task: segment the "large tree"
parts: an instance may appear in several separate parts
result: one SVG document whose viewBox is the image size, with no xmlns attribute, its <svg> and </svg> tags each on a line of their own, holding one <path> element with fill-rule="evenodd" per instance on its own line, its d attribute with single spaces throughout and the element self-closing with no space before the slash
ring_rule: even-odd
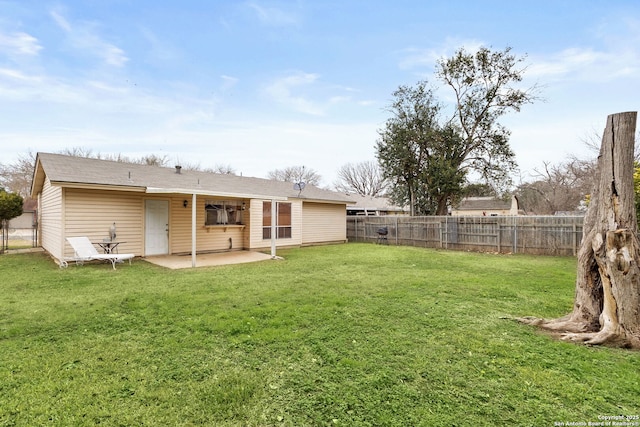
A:
<svg viewBox="0 0 640 427">
<path fill-rule="evenodd" d="M 574 305 L 571 313 L 559 319 L 549 320 L 534 318 L 524 318 L 519 320 L 562 334 L 564 339 L 594 344 L 610 344 L 628 347 L 640 348 L 640 246 L 638 238 L 636 210 L 634 195 L 634 135 L 637 116 L 636 111 L 609 115 L 602 141 L 591 199 L 584 221 L 582 242 L 579 251 Z"/>
<path fill-rule="evenodd" d="M 503 189 L 510 184 L 509 176 L 515 167 L 515 157 L 508 143 L 510 133 L 498 120 L 510 111 L 519 111 L 522 106 L 535 101 L 537 88 L 533 86 L 527 89 L 519 89 L 525 69 L 521 66 L 525 58 L 518 58 L 511 53 L 511 48 L 495 52 L 483 47 L 473 54 L 461 48 L 452 57 L 438 61 L 435 74 L 438 81 L 453 92 L 455 102 L 448 118 L 441 117 L 445 110 L 425 81 L 420 82 L 414 87 L 401 86 L 393 95 L 395 99 L 389 109 L 392 114 L 381 131 L 376 145 L 378 159 L 386 176 L 394 184 L 391 193 L 395 203 L 411 205 L 412 214 L 445 214 L 449 204 L 461 195 L 468 175 L 473 173 L 496 189 Z"/>
<path fill-rule="evenodd" d="M 534 169 L 533 181 L 520 184 L 516 190 L 520 201 L 526 211 L 531 214 L 548 215 L 561 211 L 576 211 L 584 209 L 586 198 L 592 189 L 596 165 L 595 161 L 578 159 L 574 156 L 558 164 L 552 164 L 548 162 L 543 162 L 543 167 Z"/>
<path fill-rule="evenodd" d="M 634 163 L 634 172 L 633 176 L 634 182 L 635 203 L 636 213 L 636 217 L 640 219 L 640 162 L 636 161 Z"/>
<path fill-rule="evenodd" d="M 519 112 L 522 106 L 534 102 L 537 98 L 538 89 L 536 85 L 523 89 L 519 87 L 522 81 L 525 70 L 523 63 L 527 57 L 516 57 L 509 46 L 502 51 L 494 51 L 482 46 L 474 53 L 468 52 L 463 48 L 458 50 L 451 58 L 438 60 L 436 74 L 439 81 L 454 92 L 455 100 L 455 107 L 450 120 L 461 132 L 464 148 L 457 159 L 461 167 L 479 173 L 482 178 L 497 188 L 509 183 L 509 175 L 515 167 L 514 154 L 509 145 L 510 131 L 498 122 L 500 118 L 510 112 Z"/>
<path fill-rule="evenodd" d="M 387 183 L 379 166 L 376 162 L 370 161 L 353 164 L 353 163 L 344 164 L 338 171 L 338 179 L 334 184 L 334 188 L 338 191 L 357 194 L 364 196 L 380 197 L 384 195 L 387 185 Z"/>
<path fill-rule="evenodd" d="M 409 205 L 411 215 L 420 215 L 437 214 L 442 200 L 446 201 L 449 195 L 460 191 L 464 178 L 465 172 L 453 166 L 460 139 L 456 131 L 449 126 L 443 127 L 439 122 L 441 107 L 432 90 L 423 80 L 414 87 L 401 86 L 392 94 L 395 98 L 389 109 L 393 116 L 387 120 L 384 128 L 378 132 L 380 136 L 376 144 L 377 158 L 385 177 L 390 183 L 389 195 L 392 201 L 399 205 Z M 446 202 L 442 205 L 446 210 Z"/>
</svg>

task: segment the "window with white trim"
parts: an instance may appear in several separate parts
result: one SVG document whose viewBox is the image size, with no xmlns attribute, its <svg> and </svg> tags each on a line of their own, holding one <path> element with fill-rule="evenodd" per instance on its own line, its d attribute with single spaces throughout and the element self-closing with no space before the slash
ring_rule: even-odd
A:
<svg viewBox="0 0 640 427">
<path fill-rule="evenodd" d="M 243 220 L 242 215 L 242 203 L 238 201 L 205 200 L 205 225 L 209 226 L 214 225 L 242 224 Z"/>
<path fill-rule="evenodd" d="M 278 202 L 276 204 L 276 239 L 283 239 L 292 237 L 291 204 L 292 203 Z M 271 202 L 264 201 L 263 204 L 263 239 L 267 240 L 271 239 Z"/>
</svg>

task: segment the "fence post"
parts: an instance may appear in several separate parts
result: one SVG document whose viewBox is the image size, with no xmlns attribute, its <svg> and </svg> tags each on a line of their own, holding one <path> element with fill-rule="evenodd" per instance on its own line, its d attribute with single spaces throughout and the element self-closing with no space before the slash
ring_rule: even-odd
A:
<svg viewBox="0 0 640 427">
<path fill-rule="evenodd" d="M 396 214 L 395 219 L 395 244 L 397 247 L 398 243 L 398 217 Z"/>
<path fill-rule="evenodd" d="M 448 217 L 445 217 L 444 237 L 444 248 L 447 249 L 448 249 Z"/>
<path fill-rule="evenodd" d="M 518 218 L 514 216 L 513 219 L 513 253 L 515 254 L 517 253 L 518 241 L 517 243 L 518 235 Z"/>
<path fill-rule="evenodd" d="M 354 241 L 358 241 L 357 220 L 357 216 L 354 216 L 354 232 L 355 236 L 354 237 Z"/>
</svg>

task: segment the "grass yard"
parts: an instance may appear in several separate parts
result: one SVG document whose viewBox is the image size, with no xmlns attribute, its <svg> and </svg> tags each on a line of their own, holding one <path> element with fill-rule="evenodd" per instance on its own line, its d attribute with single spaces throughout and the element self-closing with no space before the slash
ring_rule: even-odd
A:
<svg viewBox="0 0 640 427">
<path fill-rule="evenodd" d="M 189 270 L 169 270 L 136 260 L 113 271 L 109 264 L 95 264 L 61 270 L 44 254 L 6 255 L 0 256 L 0 426 L 78 426 L 87 425 L 126 426 L 546 426 L 603 421 L 602 416 L 640 416 L 640 353 L 626 350 L 587 347 L 558 342 L 508 318 L 525 315 L 556 317 L 572 310 L 576 264 L 573 258 L 493 255 L 365 244 L 349 244 L 279 251 L 286 260 Z"/>
</svg>

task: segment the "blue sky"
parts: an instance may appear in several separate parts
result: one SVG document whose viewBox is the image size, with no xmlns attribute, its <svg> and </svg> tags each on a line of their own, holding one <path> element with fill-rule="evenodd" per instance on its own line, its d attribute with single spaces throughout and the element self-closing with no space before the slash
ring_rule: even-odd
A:
<svg viewBox="0 0 640 427">
<path fill-rule="evenodd" d="M 270 170 L 302 165 L 320 172 L 325 186 L 335 182 L 337 168 L 347 163 L 374 160 L 377 132 L 385 123 L 392 92 L 400 85 L 412 85 L 423 79 L 436 83 L 432 75 L 437 58 L 451 56 L 460 46 L 472 51 L 480 45 L 500 50 L 510 45 L 517 56 L 527 55 L 524 85 L 540 84 L 545 99 L 501 120 L 512 131 L 511 142 L 524 180 L 545 161 L 556 163 L 573 154 L 583 158 L 594 155 L 585 148 L 584 140 L 603 130 L 607 114 L 638 109 L 640 104 L 640 1 L 516 1 L 334 0 L 265 1 L 197 0 L 167 1 L 127 0 L 0 0 L 0 163 L 7 164 L 29 151 L 55 152 L 81 146 L 103 154 L 121 154 L 132 157 L 154 154 L 167 156 L 172 162 L 210 167 L 227 164 L 246 176 L 265 177 Z M 451 95 L 443 90 L 440 98 L 446 102 Z"/>
</svg>

